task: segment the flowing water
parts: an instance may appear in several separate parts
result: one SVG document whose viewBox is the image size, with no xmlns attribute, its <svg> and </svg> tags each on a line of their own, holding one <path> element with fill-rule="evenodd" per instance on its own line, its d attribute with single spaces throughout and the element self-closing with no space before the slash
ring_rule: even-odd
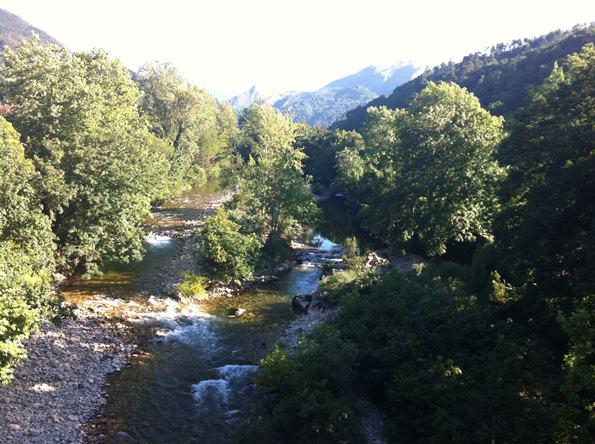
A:
<svg viewBox="0 0 595 444">
<path fill-rule="evenodd" d="M 321 271 L 319 266 L 323 260 L 334 260 L 340 254 L 340 246 L 316 232 L 312 232 L 317 247 L 303 253 L 303 262 L 272 283 L 229 297 L 224 297 L 199 305 L 181 305 L 173 301 L 155 303 L 151 295 L 159 286 L 159 274 L 166 269 L 179 250 L 180 241 L 165 235 L 150 234 L 145 240 L 146 254 L 141 263 L 124 266 L 114 266 L 98 279 L 87 281 L 75 280 L 65 288 L 68 300 L 81 301 L 102 293 L 123 301 L 128 308 L 133 303 L 143 308 L 136 322 L 145 327 L 149 339 L 143 347 L 143 352 L 126 368 L 109 376 L 106 403 L 97 421 L 97 429 L 106 435 L 105 442 L 112 442 L 125 435 L 126 442 L 161 443 L 218 443 L 233 442 L 236 426 L 248 413 L 254 398 L 254 375 L 258 370 L 257 364 L 278 340 L 294 316 L 290 302 L 292 295 L 312 292 L 318 287 Z M 149 227 L 161 233 L 175 232 L 187 220 L 198 217 L 198 210 L 215 192 L 212 186 L 185 194 L 155 211 Z M 329 230 L 330 238 L 342 240 L 343 235 Z M 240 308 L 243 315 L 236 316 Z"/>
</svg>

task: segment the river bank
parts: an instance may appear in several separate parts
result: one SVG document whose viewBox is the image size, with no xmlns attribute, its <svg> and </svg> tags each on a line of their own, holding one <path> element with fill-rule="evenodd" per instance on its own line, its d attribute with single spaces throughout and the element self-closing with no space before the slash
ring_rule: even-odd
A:
<svg viewBox="0 0 595 444">
<path fill-rule="evenodd" d="M 122 368 L 135 352 L 136 346 L 131 339 L 130 328 L 123 322 L 106 317 L 87 310 L 77 310 L 78 318 L 64 320 L 59 328 L 46 320 L 26 345 L 28 356 L 16 369 L 14 381 L 9 385 L 0 387 L 0 435 L 3 443 L 73 443 L 82 442 L 84 438 L 83 425 L 105 401 L 102 395 L 107 375 Z"/>
<path fill-rule="evenodd" d="M 138 346 L 143 336 L 138 334 L 139 326 L 148 313 L 171 310 L 172 305 L 166 302 L 168 295 L 181 279 L 182 273 L 193 266 L 190 254 L 192 229 L 216 207 L 222 204 L 228 197 L 220 194 L 204 196 L 186 211 L 170 216 L 171 210 L 188 198 L 183 196 L 156 210 L 160 224 L 148 224 L 153 229 L 146 242 L 158 242 L 167 236 L 181 240 L 172 261 L 160 274 L 158 280 L 145 284 L 143 291 L 147 304 L 139 298 L 123 297 L 130 283 L 123 279 L 121 283 L 109 273 L 97 280 L 66 283 L 62 289 L 68 302 L 76 305 L 75 319 L 64 319 L 59 326 L 44 320 L 39 329 L 26 343 L 28 358 L 22 361 L 15 370 L 13 383 L 0 387 L 0 434 L 2 442 L 19 443 L 83 443 L 94 428 L 93 418 L 106 402 L 105 391 L 109 375 L 122 369 L 139 356 Z M 92 291 L 98 282 L 112 283 L 113 292 Z M 155 288 L 156 281 L 160 288 Z"/>
</svg>

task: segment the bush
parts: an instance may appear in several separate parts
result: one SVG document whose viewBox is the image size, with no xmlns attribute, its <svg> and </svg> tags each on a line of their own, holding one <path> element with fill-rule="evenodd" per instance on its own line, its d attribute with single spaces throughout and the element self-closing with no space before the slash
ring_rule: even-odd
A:
<svg viewBox="0 0 595 444">
<path fill-rule="evenodd" d="M 294 355 L 284 352 L 277 348 L 261 362 L 262 369 L 257 378 L 257 383 L 271 394 L 273 400 L 245 428 L 242 442 L 329 443 L 351 443 L 358 442 L 355 413 L 345 395 L 344 389 L 350 384 L 354 376 L 355 349 L 352 345 L 344 343 L 332 327 L 327 326 L 319 329 L 310 340 L 302 341 Z"/>
<path fill-rule="evenodd" d="M 213 215 L 205 219 L 205 226 L 200 230 L 197 242 L 199 247 L 197 251 L 199 260 L 206 266 L 213 277 L 224 282 L 240 284 L 242 280 L 251 279 L 263 245 L 257 236 L 244 234 L 240 231 L 240 225 L 230 219 L 225 209 L 217 209 Z"/>
<path fill-rule="evenodd" d="M 178 289 L 180 296 L 184 298 L 197 299 L 199 300 L 207 298 L 206 279 L 202 276 L 198 275 L 194 273 L 189 272 L 183 274 L 183 281 L 179 284 Z"/>
<path fill-rule="evenodd" d="M 33 310 L 21 299 L 13 299 L 4 294 L 0 293 L 0 383 L 7 383 L 11 381 L 12 377 L 13 367 L 18 361 L 26 356 L 26 351 L 21 342 L 27 339 L 30 333 L 37 325 L 37 313 Z"/>
</svg>

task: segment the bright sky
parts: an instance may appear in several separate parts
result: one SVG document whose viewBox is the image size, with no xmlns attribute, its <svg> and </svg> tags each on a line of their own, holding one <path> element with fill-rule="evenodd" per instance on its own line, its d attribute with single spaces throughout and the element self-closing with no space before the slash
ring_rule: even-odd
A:
<svg viewBox="0 0 595 444">
<path fill-rule="evenodd" d="M 82 50 L 101 47 L 122 60 L 132 70 L 149 61 L 170 61 L 180 69 L 186 77 L 221 98 L 236 94 L 255 84 L 264 92 L 317 89 L 332 80 L 357 71 L 370 64 L 385 65 L 411 60 L 423 66 L 454 60 L 497 43 L 543 34 L 559 28 L 566 29 L 576 24 L 595 21 L 595 1 L 591 0 L 451 0 L 358 0 L 169 0 L 165 1 L 151 0 L 0 0 L 0 7 L 14 13 L 48 33 L 71 49 Z"/>
</svg>

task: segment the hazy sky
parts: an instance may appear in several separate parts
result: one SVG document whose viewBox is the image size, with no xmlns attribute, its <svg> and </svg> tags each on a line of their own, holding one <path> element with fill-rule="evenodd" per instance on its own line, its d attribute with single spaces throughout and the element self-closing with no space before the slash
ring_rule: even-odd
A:
<svg viewBox="0 0 595 444">
<path fill-rule="evenodd" d="M 341 76 L 349 74 L 371 64 L 390 65 L 407 59 L 422 65 L 433 65 L 451 59 L 458 60 L 465 54 L 517 38 L 536 36 L 560 28 L 571 28 L 574 24 L 595 21 L 595 0 L 538 1 L 528 0 L 453 1 L 343 0 L 186 0 L 155 1 L 151 0 L 0 0 L 0 7 L 16 14 L 54 37 L 71 49 L 80 50 L 101 46 L 133 69 L 148 61 L 169 61 L 177 65 L 186 77 L 220 97 L 236 94 L 254 84 L 266 92 L 315 89 Z"/>
</svg>

